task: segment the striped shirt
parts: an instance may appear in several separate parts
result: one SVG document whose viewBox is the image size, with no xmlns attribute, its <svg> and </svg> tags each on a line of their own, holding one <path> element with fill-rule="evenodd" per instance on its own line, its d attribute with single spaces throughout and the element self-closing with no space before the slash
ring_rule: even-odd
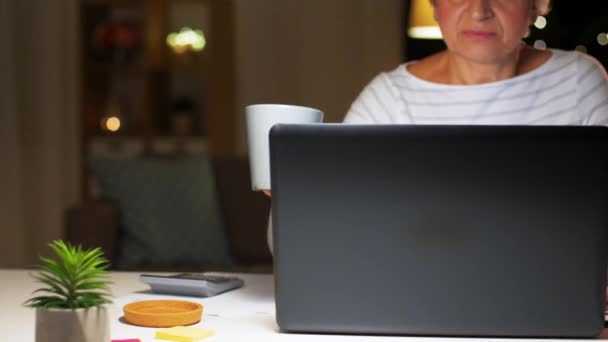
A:
<svg viewBox="0 0 608 342">
<path fill-rule="evenodd" d="M 412 75 L 406 68 L 409 63 L 400 65 L 397 69 L 378 75 L 362 92 L 352 105 L 344 120 L 345 123 L 362 124 L 444 124 L 511 125 L 608 125 L 608 76 L 600 63 L 591 56 L 575 51 L 567 51 L 551 49 L 552 55 L 543 65 L 528 73 L 505 80 L 477 85 L 448 85 L 429 82 Z"/>
<path fill-rule="evenodd" d="M 378 75 L 362 92 L 352 105 L 343 123 L 362 124 L 462 124 L 495 125 L 608 125 L 608 76 L 599 62 L 592 57 L 581 53 L 551 49 L 552 55 L 548 61 L 533 71 L 507 80 L 478 85 L 448 85 L 435 83 L 423 80 L 413 75 L 406 69 L 407 63 L 390 72 Z M 272 223 L 269 217 L 267 236 L 269 246 L 272 254 Z"/>
</svg>

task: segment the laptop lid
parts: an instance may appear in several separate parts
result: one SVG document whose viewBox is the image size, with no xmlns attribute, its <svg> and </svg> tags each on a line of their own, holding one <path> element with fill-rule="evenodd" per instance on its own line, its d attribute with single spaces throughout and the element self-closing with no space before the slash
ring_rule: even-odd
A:
<svg viewBox="0 0 608 342">
<path fill-rule="evenodd" d="M 419 335 L 583 337 L 597 336 L 604 327 L 608 213 L 608 162 L 606 158 L 608 129 L 597 127 L 336 125 L 276 125 L 270 134 L 276 309 L 276 320 L 282 331 L 293 332 Z"/>
</svg>

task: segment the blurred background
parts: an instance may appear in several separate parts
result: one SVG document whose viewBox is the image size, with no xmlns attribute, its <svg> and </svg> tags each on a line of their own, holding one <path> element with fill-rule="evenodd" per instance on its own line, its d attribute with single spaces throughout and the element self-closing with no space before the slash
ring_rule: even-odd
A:
<svg viewBox="0 0 608 342">
<path fill-rule="evenodd" d="M 402 0 L 60 0 L 1 0 L 0 23 L 0 107 L 0 231 L 3 243 L 0 252 L 0 267 L 29 267 L 46 251 L 47 242 L 60 238 L 105 249 L 115 269 L 196 270 L 215 268 L 269 272 L 273 263 L 264 241 L 269 202 L 262 194 L 250 192 L 242 107 L 256 103 L 285 103 L 315 107 L 325 111 L 325 122 L 340 122 L 357 94 L 379 72 L 395 68 L 401 62 L 420 58 L 443 48 L 443 42 L 430 30 L 414 30 L 416 25 L 428 26 L 428 5 Z M 556 0 L 549 15 L 537 21 L 524 41 L 537 48 L 575 49 L 593 55 L 606 66 L 608 61 L 608 13 L 603 2 L 579 2 Z"/>
</svg>

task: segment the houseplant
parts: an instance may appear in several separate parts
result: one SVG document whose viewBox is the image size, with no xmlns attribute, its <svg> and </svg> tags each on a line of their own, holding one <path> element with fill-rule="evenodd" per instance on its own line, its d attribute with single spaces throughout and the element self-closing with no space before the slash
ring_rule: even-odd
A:
<svg viewBox="0 0 608 342">
<path fill-rule="evenodd" d="M 40 257 L 41 264 L 37 273 L 32 276 L 44 286 L 34 291 L 34 296 L 23 304 L 36 309 L 36 342 L 106 342 L 110 340 L 108 312 L 105 304 L 111 303 L 107 270 L 109 263 L 100 248 L 84 249 L 80 246 L 74 246 L 57 239 L 49 244 L 56 256 L 55 259 Z"/>
</svg>

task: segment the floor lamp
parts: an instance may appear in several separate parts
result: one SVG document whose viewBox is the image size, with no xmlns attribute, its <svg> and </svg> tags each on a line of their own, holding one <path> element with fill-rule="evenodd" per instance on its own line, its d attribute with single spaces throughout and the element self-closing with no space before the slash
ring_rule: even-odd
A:
<svg viewBox="0 0 608 342">
<path fill-rule="evenodd" d="M 431 4 L 431 0 L 410 0 L 410 8 L 408 32 L 408 37 L 416 39 L 441 39 L 442 35 L 438 25 L 434 18 L 434 10 Z"/>
</svg>

